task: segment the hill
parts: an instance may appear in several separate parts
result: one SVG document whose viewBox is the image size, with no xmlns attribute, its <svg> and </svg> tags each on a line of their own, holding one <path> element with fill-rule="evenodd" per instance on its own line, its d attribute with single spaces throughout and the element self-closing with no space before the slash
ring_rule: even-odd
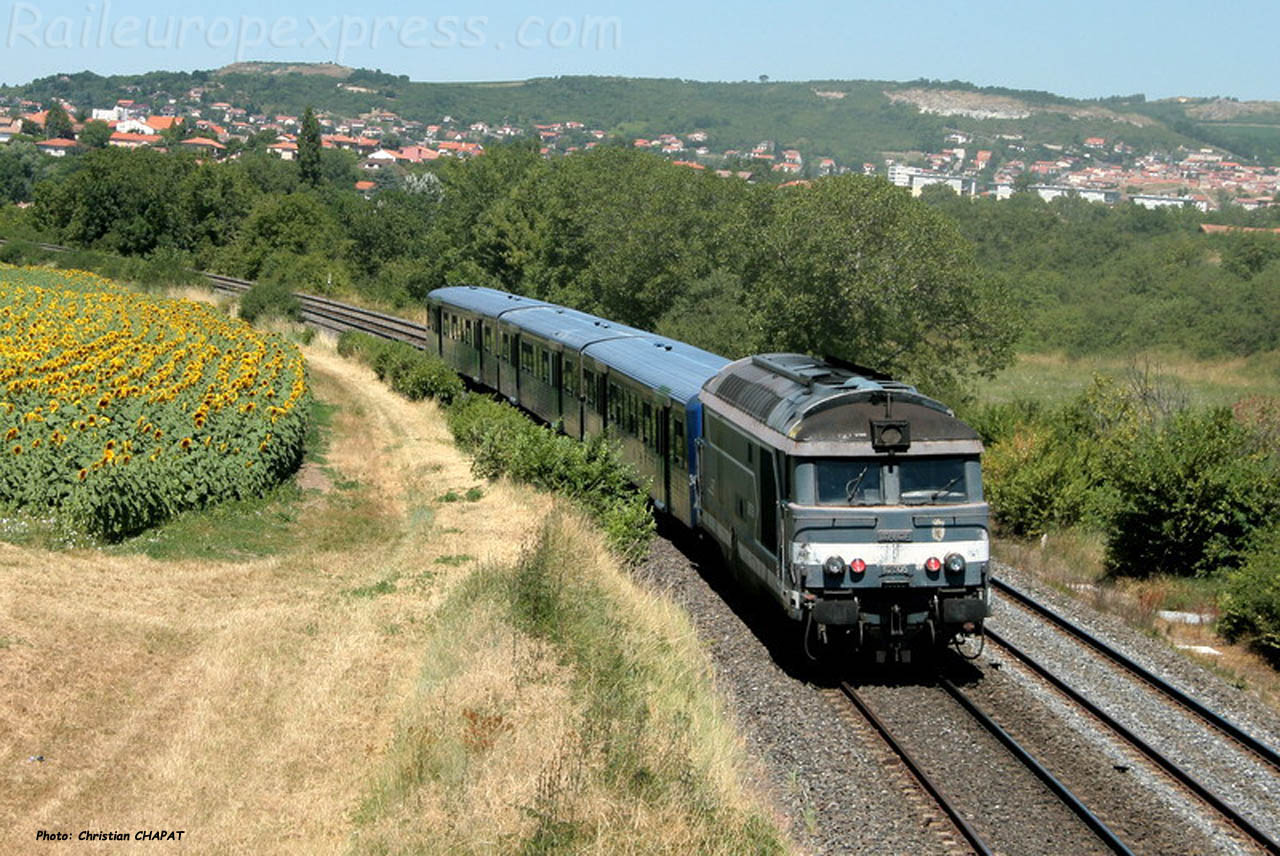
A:
<svg viewBox="0 0 1280 856">
<path fill-rule="evenodd" d="M 621 137 L 706 131 L 714 149 L 748 148 L 763 140 L 836 158 L 844 163 L 878 162 L 885 153 L 935 150 L 950 130 L 971 135 L 976 143 L 1013 137 L 1034 143 L 1074 144 L 1093 136 L 1122 141 L 1137 150 L 1220 147 L 1240 159 L 1280 160 L 1280 103 L 1240 102 L 1227 98 L 1185 98 L 1148 102 L 1142 94 L 1081 102 L 1044 92 L 976 87 L 965 82 L 848 80 L 708 82 L 672 79 L 572 76 L 503 82 L 428 83 L 369 69 L 351 69 L 333 64 L 249 63 L 209 71 L 166 72 L 104 77 L 88 72 L 50 76 L 19 86 L 0 88 L 0 98 L 45 102 L 56 97 L 81 107 L 109 105 L 117 99 L 227 101 L 263 114 L 298 114 L 308 105 L 340 115 L 354 116 L 377 110 L 391 111 L 408 120 L 437 123 L 446 115 L 461 123 L 480 121 L 528 126 L 534 123 L 574 120 Z"/>
</svg>

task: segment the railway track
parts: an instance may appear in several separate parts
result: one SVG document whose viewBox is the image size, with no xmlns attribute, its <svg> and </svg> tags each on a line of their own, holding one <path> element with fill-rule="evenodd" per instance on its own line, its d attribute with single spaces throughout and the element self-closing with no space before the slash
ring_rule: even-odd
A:
<svg viewBox="0 0 1280 856">
<path fill-rule="evenodd" d="M 937 770 L 932 774 L 908 746 L 909 739 L 888 724 L 862 692 L 848 682 L 840 682 L 839 691 L 901 761 L 913 779 L 947 818 L 976 854 L 988 854 L 1018 851 L 1017 842 L 994 839 L 1010 831 L 997 822 L 990 825 L 995 828 L 985 835 L 968 822 L 966 814 L 972 812 L 972 799 L 968 813 L 960 804 L 964 801 L 950 794 L 948 787 L 939 781 Z M 1114 831 L 1027 749 L 1016 740 L 952 681 L 942 678 L 937 685 L 989 735 L 1000 743 L 1021 768 L 1033 775 L 1053 797 L 1082 823 L 1107 853 L 1128 854 L 1134 853 Z M 996 763 L 991 768 L 992 776 L 1001 776 L 1000 781 L 990 781 L 990 790 L 1001 793 L 1008 784 Z M 948 765 L 943 764 L 942 776 L 948 773 Z M 949 771 L 954 773 L 954 762 Z"/>
<path fill-rule="evenodd" d="M 1246 732 L 1232 722 L 1145 668 L 1121 652 L 1036 600 L 1026 593 L 996 578 L 991 578 L 990 585 L 1020 607 L 1053 625 L 1074 639 L 1086 645 L 1113 664 L 1121 668 L 1238 744 L 1280 772 L 1280 753 Z M 999 638 L 994 634 L 988 634 L 999 643 Z"/>
<path fill-rule="evenodd" d="M 1133 725 L 1127 725 L 1059 673 L 1063 670 L 1046 664 L 1004 634 L 988 625 L 986 636 L 1013 661 L 1020 663 L 1060 695 L 1158 769 L 1180 788 L 1244 835 L 1255 846 L 1265 852 L 1280 855 L 1280 845 L 1273 822 L 1270 829 L 1260 828 L 1257 808 L 1251 813 L 1232 804 L 1233 798 L 1239 800 L 1248 778 L 1241 766 L 1235 767 L 1239 773 L 1225 787 L 1221 780 L 1212 786 L 1188 769 L 1196 764 L 1195 756 L 1186 745 L 1141 735 L 1153 723 L 1128 715 Z M 1072 642 L 1083 646 L 1136 690 L 1149 687 L 1155 698 L 1198 725 L 1216 733 L 1272 774 L 1280 772 L 1280 756 L 1270 747 L 1213 710 L 1026 593 L 1002 581 L 992 579 L 992 585 L 1012 603 L 1038 622 L 1048 622 Z M 1266 801 L 1265 784 L 1254 798 Z"/>
<path fill-rule="evenodd" d="M 394 316 L 314 295 L 299 292 L 295 294 L 301 303 L 303 320 L 318 327 L 339 333 L 349 330 L 356 330 L 408 343 L 416 347 L 423 347 L 428 344 L 430 332 L 426 326 Z M 215 291 L 238 296 L 246 292 L 254 285 L 253 281 L 197 270 L 198 275 L 203 276 Z M 35 243 L 38 248 L 50 252 L 67 252 L 69 248 L 55 244 Z M 9 242 L 0 238 L 0 246 Z"/>
<path fill-rule="evenodd" d="M 993 630 L 987 629 L 987 637 L 1012 657 L 1024 665 L 1119 737 L 1124 742 L 1161 769 L 1181 786 L 1204 802 L 1266 852 L 1280 856 L 1280 844 L 1201 782 L 1192 774 L 1108 713 L 1082 693 L 1076 690 L 1028 653 Z"/>
</svg>

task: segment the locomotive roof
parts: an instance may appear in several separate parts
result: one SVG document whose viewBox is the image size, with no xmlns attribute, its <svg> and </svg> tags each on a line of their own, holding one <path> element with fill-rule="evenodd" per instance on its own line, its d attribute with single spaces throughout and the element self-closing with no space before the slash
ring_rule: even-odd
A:
<svg viewBox="0 0 1280 856">
<path fill-rule="evenodd" d="M 492 317 L 497 317 L 513 309 L 525 309 L 540 306 L 552 306 L 547 302 L 482 286 L 451 286 L 432 290 L 427 297 L 464 310 L 476 312 Z"/>
<path fill-rule="evenodd" d="M 944 405 L 920 393 L 917 388 L 868 370 L 797 354 L 765 354 L 734 361 L 709 380 L 704 387 L 704 400 L 710 409 L 722 411 L 725 404 L 742 415 L 725 412 L 745 429 L 758 431 L 761 425 L 791 442 L 785 444 L 793 454 L 863 454 L 871 451 L 870 421 L 890 419 L 909 421 L 912 448 L 915 453 L 981 451 L 977 432 L 961 421 Z"/>
<path fill-rule="evenodd" d="M 667 395 L 672 399 L 686 404 L 697 398 L 704 384 L 730 361 L 684 343 L 649 334 L 639 336 L 601 341 L 586 347 L 583 352 L 638 382 Z"/>
</svg>

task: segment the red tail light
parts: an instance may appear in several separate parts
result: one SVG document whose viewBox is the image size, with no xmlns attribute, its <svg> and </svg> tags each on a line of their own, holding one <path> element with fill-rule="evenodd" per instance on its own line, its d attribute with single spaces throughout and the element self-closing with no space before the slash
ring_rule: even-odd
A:
<svg viewBox="0 0 1280 856">
<path fill-rule="evenodd" d="M 929 557 L 925 563 L 925 569 L 931 573 L 936 573 L 942 569 L 942 563 L 940 559 L 936 557 Z"/>
<path fill-rule="evenodd" d="M 867 567 L 865 562 L 859 558 L 856 558 L 850 562 L 849 566 L 851 571 L 855 574 L 861 574 L 865 572 Z"/>
</svg>

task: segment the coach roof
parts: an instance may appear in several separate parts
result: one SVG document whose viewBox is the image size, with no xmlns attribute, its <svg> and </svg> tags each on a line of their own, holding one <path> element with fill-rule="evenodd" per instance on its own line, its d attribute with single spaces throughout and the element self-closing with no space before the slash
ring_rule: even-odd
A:
<svg viewBox="0 0 1280 856">
<path fill-rule="evenodd" d="M 705 383 L 720 369 L 729 364 L 728 360 L 689 345 L 649 334 L 640 336 L 599 342 L 584 349 L 584 353 L 606 364 L 620 373 L 675 400 L 686 404 L 696 398 Z"/>
<path fill-rule="evenodd" d="M 491 317 L 498 317 L 511 310 L 553 305 L 543 301 L 480 286 L 452 286 L 432 290 L 427 298 L 466 311 L 474 312 Z"/>
</svg>

